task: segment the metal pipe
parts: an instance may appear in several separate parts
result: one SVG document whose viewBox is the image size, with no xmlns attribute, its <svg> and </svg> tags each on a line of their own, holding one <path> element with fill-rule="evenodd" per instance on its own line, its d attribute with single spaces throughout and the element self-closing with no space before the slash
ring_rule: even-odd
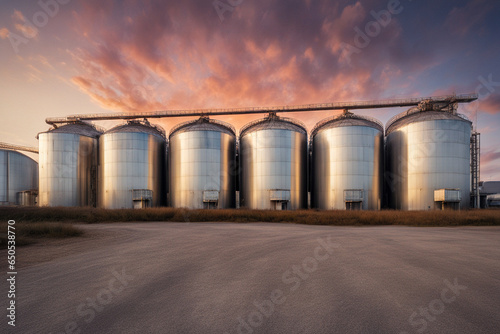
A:
<svg viewBox="0 0 500 334">
<path fill-rule="evenodd" d="M 477 173 L 478 185 L 476 188 L 476 208 L 480 209 L 480 192 L 479 188 L 480 174 L 480 154 L 481 156 L 480 149 L 481 146 L 480 141 L 481 143 L 480 137 L 480 133 L 477 133 Z"/>
<path fill-rule="evenodd" d="M 35 153 L 39 153 L 38 149 L 34 147 L 21 146 L 17 145 L 10 144 L 2 142 L 0 142 L 0 149 L 3 149 L 21 151 Z"/>
<path fill-rule="evenodd" d="M 276 112 L 299 112 L 310 111 L 333 110 L 356 109 L 363 109 L 386 108 L 399 107 L 418 106 L 422 101 L 426 101 L 430 103 L 470 103 L 478 98 L 478 94 L 467 94 L 465 95 L 454 95 L 435 97 L 398 99 L 379 100 L 375 101 L 347 102 L 342 102 L 285 106 L 263 107 L 235 108 L 209 109 L 177 110 L 156 111 L 152 112 L 126 113 L 88 114 L 73 115 L 60 118 L 47 118 L 46 123 L 52 125 L 71 122 L 80 121 L 115 120 L 122 120 L 144 118 L 182 117 L 193 116 L 253 114 Z"/>
</svg>

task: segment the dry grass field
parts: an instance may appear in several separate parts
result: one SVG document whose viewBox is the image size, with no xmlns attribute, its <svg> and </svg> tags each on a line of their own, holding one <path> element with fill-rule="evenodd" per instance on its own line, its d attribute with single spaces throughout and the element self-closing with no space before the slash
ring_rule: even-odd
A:
<svg viewBox="0 0 500 334">
<path fill-rule="evenodd" d="M 110 210 L 91 208 L 75 208 L 1 207 L 0 212 L 0 222 L 5 223 L 11 219 L 19 223 L 26 222 L 61 222 L 84 223 L 156 221 L 161 222 L 236 222 L 240 223 L 251 222 L 276 222 L 318 225 L 335 225 L 339 226 L 354 225 L 396 225 L 419 226 L 485 226 L 500 225 L 500 210 L 493 209 L 483 210 L 443 211 L 396 211 L 392 210 L 372 211 L 319 211 L 315 210 L 279 211 L 235 209 L 215 210 L 192 210 L 168 208 L 154 208 L 138 210 L 128 209 Z"/>
<path fill-rule="evenodd" d="M 7 220 L 16 220 L 16 244 L 20 246 L 35 242 L 41 238 L 63 238 L 83 235 L 83 230 L 72 224 L 81 223 L 87 224 L 119 222 L 232 222 L 238 223 L 261 222 L 304 224 L 314 225 L 355 226 L 398 225 L 428 227 L 435 226 L 500 226 L 500 210 L 430 211 L 396 211 L 392 210 L 372 211 L 319 211 L 315 210 L 279 211 L 235 209 L 217 210 L 194 210 L 167 208 L 154 208 L 139 210 L 128 209 L 110 210 L 91 208 L 73 208 L 1 207 L 0 212 L 0 248 L 6 248 L 7 240 Z"/>
<path fill-rule="evenodd" d="M 42 238 L 62 238 L 81 236 L 85 232 L 81 229 L 71 224 L 47 222 L 22 222 L 15 224 L 15 238 L 16 246 L 22 246 L 35 243 Z M 0 249 L 4 249 L 7 248 L 7 220 L 2 220 L 0 223 Z"/>
</svg>

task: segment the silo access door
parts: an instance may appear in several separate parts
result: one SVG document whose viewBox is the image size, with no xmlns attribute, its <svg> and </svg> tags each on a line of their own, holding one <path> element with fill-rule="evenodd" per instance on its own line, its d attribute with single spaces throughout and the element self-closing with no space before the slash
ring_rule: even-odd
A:
<svg viewBox="0 0 500 334">
<path fill-rule="evenodd" d="M 270 190 L 269 191 L 270 195 L 271 209 L 276 210 L 285 210 L 289 209 L 288 204 L 290 200 L 290 190 L 276 189 L 272 189 Z"/>
<path fill-rule="evenodd" d="M 133 199 L 132 197 L 133 204 L 133 208 L 136 209 L 148 208 L 152 206 L 152 203 L 153 191 L 148 189 L 134 189 L 132 190 L 133 194 Z"/>
<path fill-rule="evenodd" d="M 436 209 L 447 210 L 445 209 L 459 210 L 460 208 L 461 194 L 459 189 L 438 189 L 434 191 L 434 197 L 435 205 Z"/>
<path fill-rule="evenodd" d="M 217 209 L 218 207 L 219 195 L 219 191 L 213 190 L 206 190 L 208 191 L 203 191 L 203 208 L 206 209 Z"/>
<path fill-rule="evenodd" d="M 344 195 L 345 209 L 348 210 L 360 210 L 362 209 L 363 199 L 363 190 L 361 189 L 346 189 L 348 190 L 344 190 Z"/>
</svg>

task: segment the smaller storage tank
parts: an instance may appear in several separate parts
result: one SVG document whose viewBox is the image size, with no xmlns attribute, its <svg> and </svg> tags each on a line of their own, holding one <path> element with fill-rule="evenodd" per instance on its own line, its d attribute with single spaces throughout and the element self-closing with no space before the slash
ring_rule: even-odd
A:
<svg viewBox="0 0 500 334">
<path fill-rule="evenodd" d="M 40 177 L 39 206 L 63 206 L 67 207 L 86 206 L 95 206 L 97 198 L 97 164 L 98 138 L 103 132 L 93 124 L 82 122 L 76 122 L 50 129 L 49 131 L 38 134 L 39 146 L 39 173 Z"/>
<path fill-rule="evenodd" d="M 380 209 L 383 191 L 382 187 L 383 177 L 383 125 L 377 120 L 364 116 L 357 115 L 345 111 L 342 115 L 328 118 L 319 122 L 314 128 L 311 133 L 312 166 L 311 173 L 311 207 L 326 210 L 338 210 L 353 209 L 376 210 Z"/>
<path fill-rule="evenodd" d="M 4 149 L 0 149 L 0 205 L 35 205 L 35 201 L 38 188 L 38 164 L 34 160 L 23 154 L 16 151 Z"/>
<path fill-rule="evenodd" d="M 495 207 L 496 208 L 500 208 L 500 194 L 491 194 L 493 195 L 488 195 L 486 198 L 486 207 L 488 208 L 492 207 L 491 208 Z"/>
<path fill-rule="evenodd" d="M 206 117 L 202 117 L 197 120 L 185 122 L 174 127 L 170 133 L 169 165 L 170 177 L 169 188 L 170 202 L 172 207 L 183 207 L 192 209 L 211 208 L 235 208 L 235 189 L 236 167 L 235 160 L 236 138 L 234 128 L 229 124 Z"/>
<path fill-rule="evenodd" d="M 99 139 L 99 168 L 98 197 L 99 207 L 110 209 L 155 207 L 165 205 L 166 197 L 166 141 L 164 129 L 145 120 L 143 121 L 131 121 L 113 128 L 104 133 Z"/>
<path fill-rule="evenodd" d="M 479 183 L 480 199 L 480 207 L 482 208 L 486 208 L 488 203 L 487 202 L 487 196 L 490 195 L 500 194 L 500 181 L 480 181 Z"/>
<path fill-rule="evenodd" d="M 292 119 L 277 116 L 272 112 L 268 117 L 249 123 L 240 130 L 240 203 L 241 207 L 256 209 L 291 210 L 307 208 L 307 132 L 304 125 L 300 122 Z"/>
</svg>

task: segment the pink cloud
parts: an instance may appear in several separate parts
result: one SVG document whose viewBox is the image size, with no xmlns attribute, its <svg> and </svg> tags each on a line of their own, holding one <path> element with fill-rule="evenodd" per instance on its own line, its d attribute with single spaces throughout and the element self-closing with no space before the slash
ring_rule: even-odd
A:
<svg viewBox="0 0 500 334">
<path fill-rule="evenodd" d="M 238 7 L 241 16 L 253 18 L 245 21 L 230 20 L 223 30 L 211 4 L 178 3 L 166 5 L 160 2 L 149 2 L 138 12 L 133 10 L 134 2 L 130 2 L 130 8 L 125 8 L 124 24 L 118 29 L 109 26 L 111 20 L 103 20 L 115 7 L 108 2 L 103 5 L 96 1 L 85 2 L 83 13 L 79 15 L 79 30 L 84 32 L 96 47 L 80 54 L 81 77 L 94 84 L 85 90 L 104 107 L 113 109 L 119 106 L 122 111 L 139 110 L 149 110 L 160 107 L 167 108 L 225 106 L 268 105 L 288 103 L 304 103 L 375 96 L 389 83 L 389 76 L 401 75 L 397 68 L 385 71 L 381 80 L 372 75 L 372 64 L 364 64 L 355 68 L 341 69 L 338 55 L 324 48 L 324 39 L 329 33 L 339 40 L 343 38 L 348 41 L 353 35 L 352 24 L 362 20 L 365 15 L 360 2 L 341 11 L 337 8 L 330 8 L 332 17 L 330 25 L 335 23 L 335 16 L 339 11 L 343 18 L 343 36 L 338 34 L 335 27 L 328 31 L 328 23 L 318 21 L 301 14 L 302 8 L 291 9 L 282 1 L 272 1 L 264 15 L 260 14 L 259 7 L 249 5 Z M 297 15 L 298 23 L 308 27 L 292 39 L 284 38 L 290 31 L 290 18 L 282 14 Z M 144 86 L 140 71 L 155 73 L 154 77 L 148 78 L 154 88 Z M 133 89 L 142 91 L 142 99 L 134 98 Z M 303 5 L 315 10 L 320 10 L 310 3 Z M 117 104 L 116 92 L 124 100 Z"/>
<path fill-rule="evenodd" d="M 488 149 L 483 152 L 480 158 L 482 179 L 488 178 L 489 179 L 497 179 L 500 175 L 500 152 L 496 148 L 492 149 Z"/>
<path fill-rule="evenodd" d="M 31 24 L 24 16 L 21 11 L 15 10 L 12 16 L 12 18 L 14 22 L 14 27 L 20 32 L 27 38 L 36 38 L 38 35 L 38 29 Z"/>
<path fill-rule="evenodd" d="M 490 114 L 496 114 L 500 113 L 500 94 L 498 93 L 494 93 L 484 99 L 479 101 L 479 105 L 480 111 L 482 111 L 486 112 Z"/>
<path fill-rule="evenodd" d="M 10 31 L 6 28 L 1 28 L 0 31 L 0 37 L 1 39 L 5 39 L 9 37 Z"/>
<path fill-rule="evenodd" d="M 494 161 L 499 160 L 500 160 L 500 151 L 488 151 L 490 152 L 483 153 L 481 156 L 481 163 L 487 164 Z"/>
<path fill-rule="evenodd" d="M 222 107 L 255 106 L 365 100 L 391 97 L 384 94 L 393 90 L 400 94 L 416 96 L 421 94 L 414 86 L 420 73 L 440 64 L 446 58 L 416 48 L 403 38 L 399 17 L 394 17 L 389 25 L 347 65 L 342 58 L 340 44 L 353 42 L 356 25 L 362 29 L 371 20 L 370 11 L 388 5 L 382 1 L 368 8 L 360 2 L 345 6 L 325 0 L 312 2 L 303 1 L 290 6 L 289 1 L 279 0 L 244 2 L 222 24 L 210 2 L 168 2 L 153 1 L 141 2 L 130 0 L 119 6 L 117 2 L 90 0 L 82 3 L 82 10 L 75 11 L 75 32 L 87 40 L 90 46 L 74 52 L 78 73 L 73 80 L 74 84 L 105 109 L 127 112 L 136 111 Z M 332 112 L 319 112 L 308 115 L 298 114 L 311 126 Z M 228 117 L 239 124 L 259 116 Z"/>
</svg>

